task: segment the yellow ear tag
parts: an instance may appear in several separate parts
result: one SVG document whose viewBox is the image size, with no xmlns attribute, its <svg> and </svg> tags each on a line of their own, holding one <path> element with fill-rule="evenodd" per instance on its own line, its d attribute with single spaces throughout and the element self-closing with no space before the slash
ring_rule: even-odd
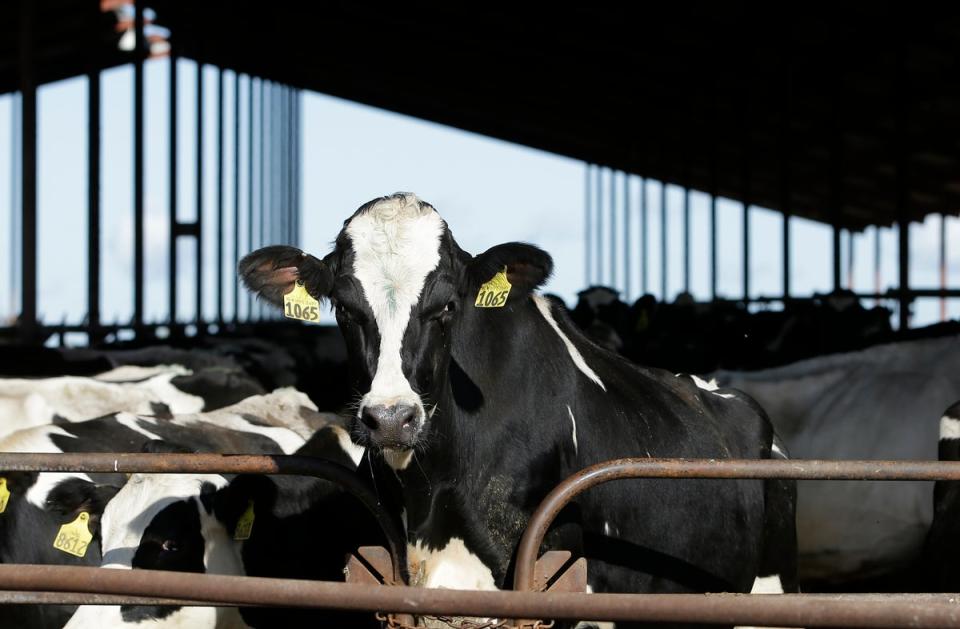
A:
<svg viewBox="0 0 960 629">
<path fill-rule="evenodd" d="M 506 276 L 506 266 L 503 271 L 497 273 L 492 279 L 481 285 L 480 289 L 475 302 L 475 307 L 482 308 L 499 308 L 505 306 L 510 291 L 512 286 Z"/>
<path fill-rule="evenodd" d="M 284 295 L 284 315 L 289 318 L 310 322 L 319 322 L 319 302 L 310 295 L 305 288 L 302 281 L 298 280 L 294 289 L 290 292 Z"/>
<path fill-rule="evenodd" d="M 238 520 L 235 530 L 234 539 L 238 541 L 248 540 L 251 535 L 255 517 L 253 500 L 249 500 L 247 508 Z"/>
<path fill-rule="evenodd" d="M 54 548 L 75 556 L 80 558 L 84 557 L 88 546 L 93 537 L 89 530 L 88 524 L 90 515 L 86 512 L 81 512 L 75 520 L 60 527 L 58 534 L 53 544 Z"/>
<path fill-rule="evenodd" d="M 7 486 L 7 479 L 3 477 L 0 477 L 0 513 L 4 512 L 6 508 L 11 494 Z"/>
</svg>

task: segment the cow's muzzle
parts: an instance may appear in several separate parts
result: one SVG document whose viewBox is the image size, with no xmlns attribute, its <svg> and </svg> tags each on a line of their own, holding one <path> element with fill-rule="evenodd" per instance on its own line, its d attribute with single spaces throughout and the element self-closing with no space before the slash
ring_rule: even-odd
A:
<svg viewBox="0 0 960 629">
<path fill-rule="evenodd" d="M 360 412 L 361 429 L 366 431 L 372 444 L 380 447 L 398 449 L 409 449 L 414 445 L 421 421 L 421 411 L 417 406 L 401 403 L 390 405 L 373 405 L 364 407 Z"/>
</svg>

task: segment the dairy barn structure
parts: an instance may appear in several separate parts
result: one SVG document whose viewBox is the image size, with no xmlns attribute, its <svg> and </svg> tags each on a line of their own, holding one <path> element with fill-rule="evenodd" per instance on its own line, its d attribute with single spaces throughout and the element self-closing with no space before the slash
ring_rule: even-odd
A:
<svg viewBox="0 0 960 629">
<path fill-rule="evenodd" d="M 0 95 L 12 95 L 11 178 L 11 229 L 7 249 L 14 315 L 0 327 L 0 493 L 0 617 L 13 626 L 60 626 L 93 606 L 161 609 L 256 608 L 265 615 L 242 615 L 251 626 L 298 625 L 300 615 L 272 619 L 270 607 L 347 614 L 329 622 L 406 626 L 441 620 L 453 626 L 536 627 L 551 619 L 796 626 L 960 626 L 960 602 L 942 592 L 952 577 L 952 484 L 960 475 L 951 444 L 960 434 L 949 407 L 960 400 L 960 327 L 948 317 L 960 294 L 949 273 L 952 250 L 948 226 L 960 209 L 960 13 L 881 6 L 693 2 L 625 8 L 610 2 L 562 9 L 302 3 L 275 8 L 248 1 L 16 0 L 0 6 Z M 417 566 L 406 566 L 404 525 L 356 467 L 368 458 L 331 463 L 304 450 L 322 430 L 345 438 L 351 425 L 336 414 L 356 400 L 346 366 L 348 351 L 335 325 L 308 326 L 285 319 L 242 289 L 236 261 L 267 244 L 303 244 L 303 92 L 321 93 L 583 161 L 583 289 L 569 316 L 594 342 L 638 364 L 697 375 L 698 390 L 715 392 L 717 384 L 745 390 L 763 406 L 793 459 L 624 459 L 594 466 L 556 487 L 524 525 L 501 592 L 415 589 Z M 592 485 L 625 478 L 796 479 L 800 594 L 758 595 L 667 593 L 588 594 L 591 558 L 541 545 L 554 517 Z M 347 582 L 252 569 L 230 576 L 172 573 L 161 565 L 125 574 L 98 569 L 110 535 L 95 529 L 132 474 L 139 482 L 170 473 L 231 474 L 318 477 L 354 495 L 356 529 L 374 530 L 363 544 L 345 541 Z M 48 83 L 85 76 L 86 194 L 84 276 L 84 318 L 52 321 L 39 303 L 38 193 L 58 182 L 40 172 L 38 90 Z M 168 218 L 165 318 L 146 311 L 147 155 L 163 156 Z M 103 74 L 118 66 L 132 67 L 130 183 L 104 172 Z M 90 519 L 89 552 L 24 554 L 9 549 L 24 542 L 13 518 L 27 508 L 44 511 L 54 529 Z M 133 266 L 118 273 L 104 269 L 104 193 L 119 184 L 133 192 L 126 213 Z M 37 502 L 37 478 L 55 472 L 111 489 L 65 511 L 55 508 L 66 489 Z M 758 215 L 777 224 L 778 241 L 762 244 L 776 253 L 780 291 L 759 290 L 755 280 Z M 910 282 L 919 263 L 911 236 L 923 222 L 936 233 L 936 283 Z M 814 257 L 831 263 L 830 290 L 811 296 L 793 286 L 797 266 Z M 213 437 L 239 424 L 272 436 L 247 450 L 223 449 Z M 794 229 L 801 220 L 829 228 L 829 247 L 803 250 Z M 129 321 L 103 316 L 104 295 L 119 292 L 132 299 Z M 739 260 L 739 294 L 719 288 L 723 256 Z M 883 237 L 896 242 L 896 282 L 882 281 Z M 169 64 L 160 95 L 145 87 L 145 64 Z M 202 446 L 166 449 L 164 425 L 201 440 Z M 922 302 L 938 304 L 938 324 L 910 325 Z M 182 94 L 181 60 L 197 64 L 188 104 Z M 866 289 L 854 282 L 854 264 L 867 260 L 874 283 Z M 723 242 L 721 223 L 735 217 L 737 246 Z M 163 112 L 163 130 L 149 129 L 147 110 Z M 111 432 L 87 441 L 79 426 Z"/>
</svg>

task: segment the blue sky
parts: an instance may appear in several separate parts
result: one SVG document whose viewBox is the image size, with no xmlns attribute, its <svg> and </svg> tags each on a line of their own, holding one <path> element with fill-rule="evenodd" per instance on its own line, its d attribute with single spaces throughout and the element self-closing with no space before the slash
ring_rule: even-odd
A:
<svg viewBox="0 0 960 629">
<path fill-rule="evenodd" d="M 577 291 L 585 287 L 584 204 L 585 163 L 314 93 L 303 93 L 303 248 L 325 254 L 344 219 L 360 204 L 376 196 L 399 190 L 413 191 L 439 208 L 463 248 L 476 253 L 501 242 L 519 240 L 535 243 L 553 254 L 557 271 L 546 289 L 572 302 Z M 86 81 L 83 77 L 41 87 L 39 94 L 39 309 L 46 321 L 79 321 L 85 311 L 86 240 Z M 103 319 L 126 321 L 132 314 L 132 158 L 131 67 L 120 67 L 103 74 Z M 167 60 L 147 63 L 146 146 L 146 311 L 149 320 L 166 320 L 167 268 Z M 12 138 L 11 96 L 0 96 L 0 303 L 0 321 L 16 311 L 16 285 L 11 274 Z M 793 291 L 795 295 L 831 289 L 831 229 L 809 221 L 793 219 Z M 752 294 L 773 296 L 781 291 L 780 215 L 752 208 Z M 180 219 L 195 218 L 194 134 L 196 65 L 180 61 Z M 742 209 L 738 202 L 719 200 L 719 293 L 733 298 L 742 294 Z M 660 182 L 629 177 L 634 244 L 640 239 L 636 206 L 641 185 L 648 189 L 649 247 L 648 287 L 655 295 L 660 293 Z M 692 292 L 700 299 L 708 299 L 708 196 L 691 193 Z M 937 286 L 937 216 L 911 229 L 913 268 L 910 281 L 917 286 Z M 668 185 L 668 298 L 682 289 L 682 189 Z M 855 289 L 873 290 L 873 228 L 855 236 Z M 193 246 L 181 242 L 180 318 L 193 313 Z M 208 98 L 206 133 L 208 167 L 203 190 L 208 213 L 214 202 L 214 107 Z M 883 287 L 896 285 L 896 231 L 881 229 Z M 215 283 L 214 236 L 208 233 L 204 263 L 205 315 L 216 311 L 211 288 Z M 948 218 L 951 283 L 960 285 L 960 220 Z M 631 286 L 625 286 L 623 266 L 617 268 L 617 287 L 634 299 L 640 294 L 639 261 L 634 253 Z M 915 325 L 938 319 L 938 300 L 920 301 Z M 623 173 L 616 176 L 618 234 L 615 245 L 622 253 Z M 609 283 L 609 212 L 604 217 L 604 280 Z M 227 73 L 227 129 L 232 128 L 232 73 Z M 205 70 L 206 93 L 215 91 L 216 72 Z M 604 206 L 609 203 L 609 171 L 603 171 Z M 226 203 L 232 208 L 232 185 L 228 168 Z M 227 247 L 227 275 L 238 254 Z M 949 314 L 960 317 L 960 303 L 953 303 Z M 229 158 L 234 148 L 228 136 L 226 150 Z"/>
</svg>

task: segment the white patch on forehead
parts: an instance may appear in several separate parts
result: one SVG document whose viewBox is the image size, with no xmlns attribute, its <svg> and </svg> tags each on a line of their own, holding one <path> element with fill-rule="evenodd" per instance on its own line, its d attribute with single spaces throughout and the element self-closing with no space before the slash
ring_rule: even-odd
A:
<svg viewBox="0 0 960 629">
<path fill-rule="evenodd" d="M 203 482 L 209 482 L 219 489 L 228 483 L 224 477 L 217 475 L 151 474 L 133 474 L 128 481 L 105 507 L 101 522 L 102 549 L 104 560 L 103 567 L 131 569 L 133 557 L 145 530 L 158 513 L 174 502 L 198 498 Z M 198 502 L 202 522 L 205 511 Z"/>
<path fill-rule="evenodd" d="M 438 266 L 440 259 L 439 249 L 444 227 L 443 221 L 433 209 L 420 203 L 416 196 L 408 194 L 385 199 L 353 218 L 345 229 L 354 251 L 353 273 L 362 287 L 367 302 L 372 311 L 380 336 L 378 364 L 369 392 L 365 395 L 358 412 L 367 405 L 405 403 L 415 405 L 423 417 L 422 403 L 403 374 L 401 353 L 402 343 L 412 308 L 419 300 L 427 275 Z"/>
<path fill-rule="evenodd" d="M 960 439 L 960 420 L 947 416 L 943 416 L 940 421 L 940 430 L 939 435 L 941 440 L 949 440 Z"/>
<path fill-rule="evenodd" d="M 606 387 L 597 374 L 586 363 L 582 355 L 566 334 L 562 331 L 554 318 L 549 300 L 540 295 L 534 295 L 533 299 L 536 306 L 549 325 L 560 338 L 565 346 L 575 366 L 591 380 L 606 392 Z"/>
</svg>

